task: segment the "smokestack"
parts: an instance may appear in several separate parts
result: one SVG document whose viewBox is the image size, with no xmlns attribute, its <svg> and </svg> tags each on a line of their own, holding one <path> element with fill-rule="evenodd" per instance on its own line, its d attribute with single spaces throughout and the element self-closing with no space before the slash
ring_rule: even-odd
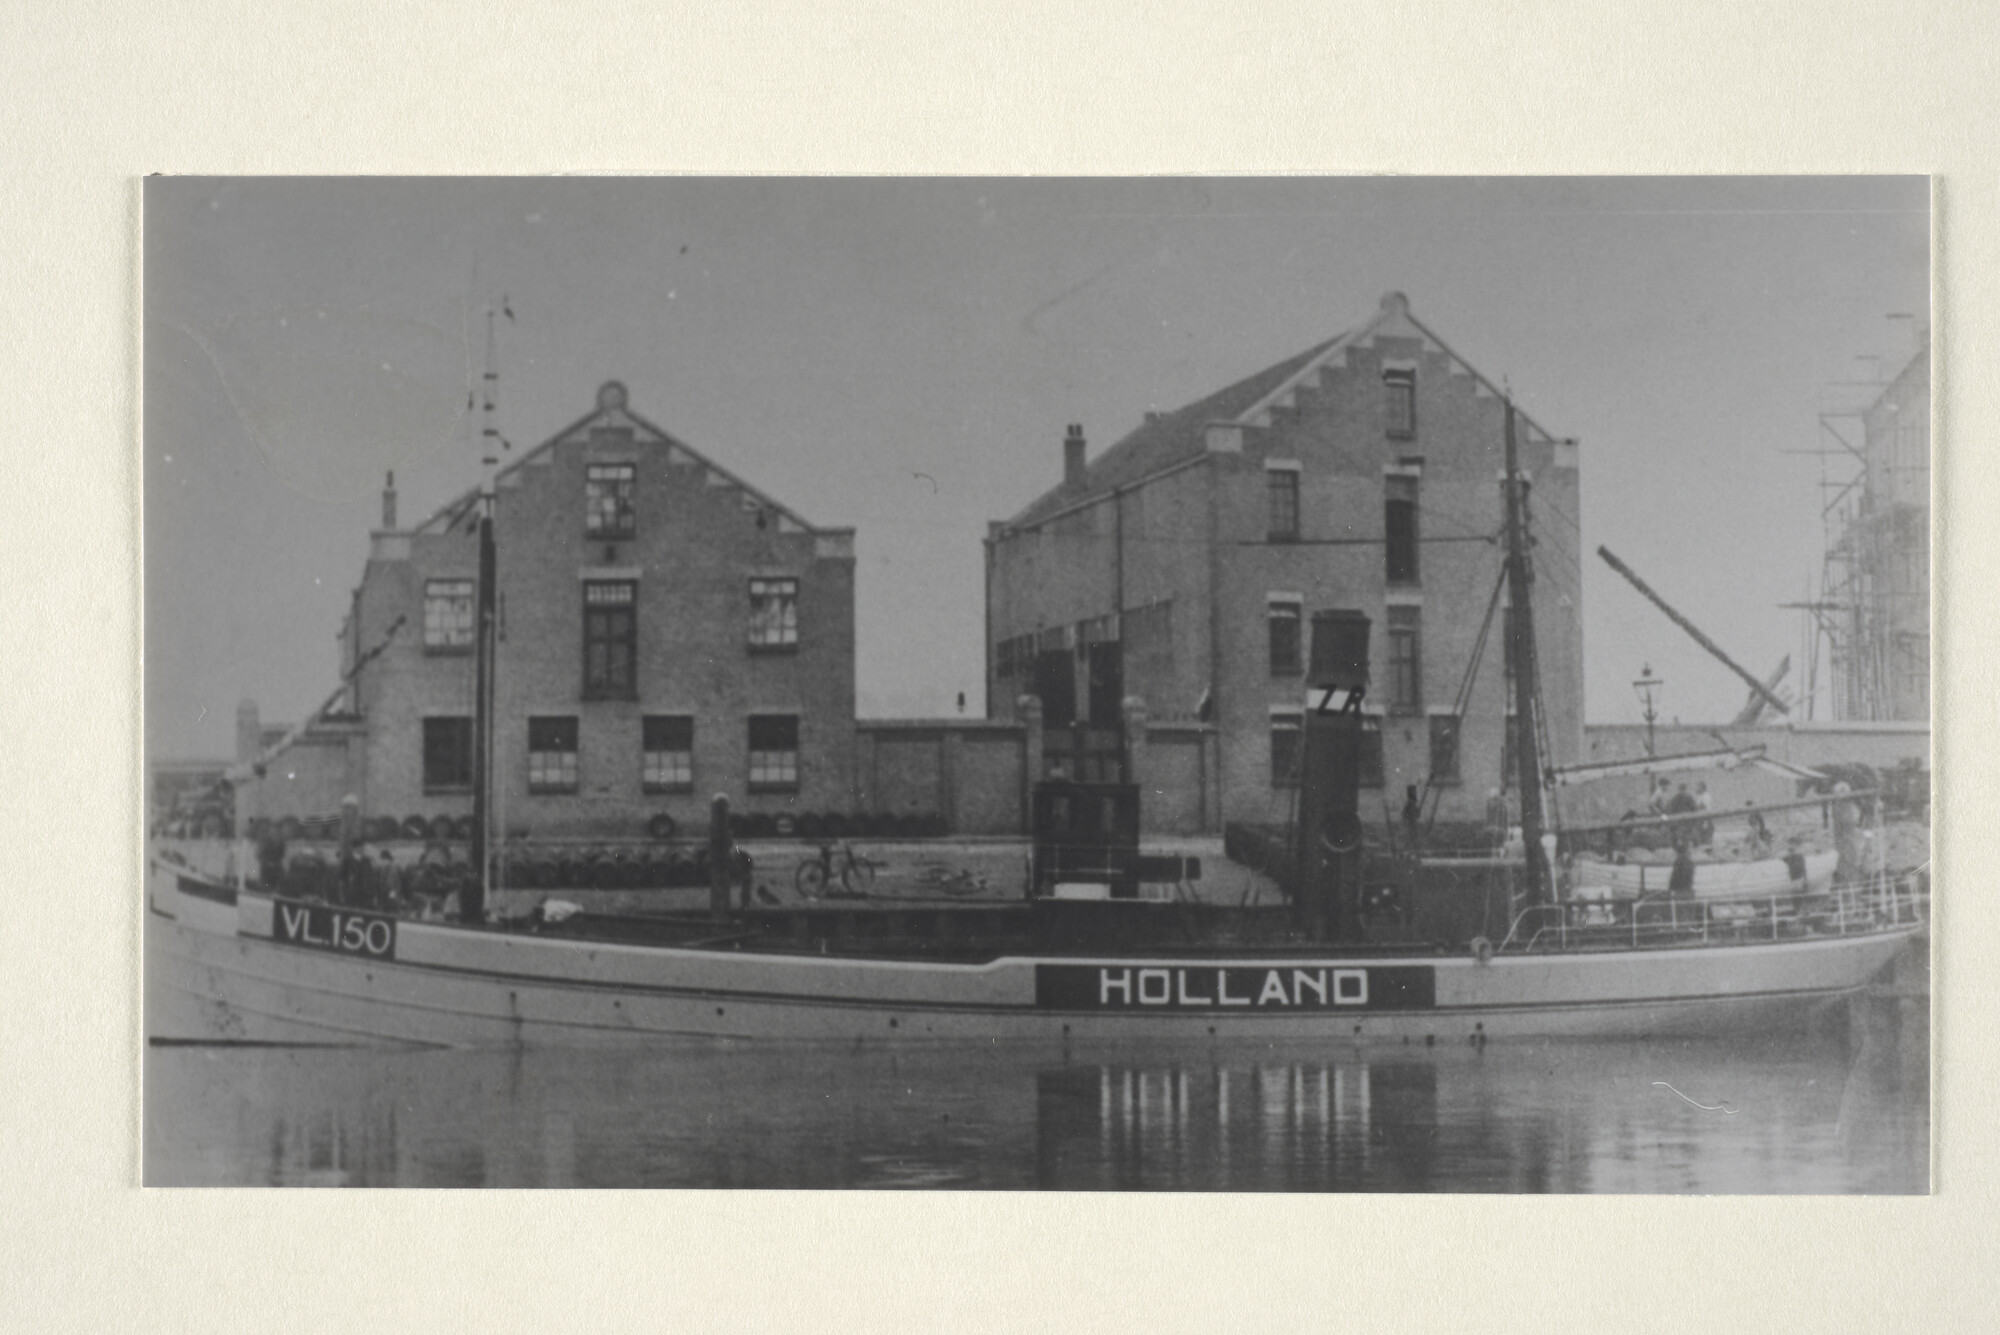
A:
<svg viewBox="0 0 2000 1335">
<path fill-rule="evenodd" d="M 395 488 L 394 475 L 392 470 L 387 473 L 387 477 L 382 497 L 382 530 L 394 532 L 397 526 L 397 493 Z"/>
<path fill-rule="evenodd" d="M 1072 485 L 1082 481 L 1085 469 L 1086 442 L 1081 424 L 1069 424 L 1064 441 L 1064 485 Z"/>
</svg>

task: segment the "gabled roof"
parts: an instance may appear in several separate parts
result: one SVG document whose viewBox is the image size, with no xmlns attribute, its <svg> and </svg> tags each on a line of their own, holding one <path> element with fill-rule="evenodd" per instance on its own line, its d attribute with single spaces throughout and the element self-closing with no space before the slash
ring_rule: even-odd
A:
<svg viewBox="0 0 2000 1335">
<path fill-rule="evenodd" d="M 1488 393 L 1500 397 L 1504 393 L 1409 313 L 1407 298 L 1398 291 L 1384 296 L 1377 313 L 1369 321 L 1182 408 L 1153 416 L 1087 465 L 1082 482 L 1061 485 L 1044 494 L 1003 525 L 1007 529 L 1029 526 L 1205 454 L 1207 426 L 1214 423 L 1267 427 L 1276 412 L 1292 405 L 1300 388 L 1316 384 L 1322 368 L 1344 357 L 1350 348 L 1380 338 L 1412 339 L 1447 357 Z M 1547 441 L 1555 438 L 1522 412 L 1518 416 L 1528 438 Z"/>
<path fill-rule="evenodd" d="M 624 429 L 632 431 L 637 442 L 670 450 L 674 462 L 701 467 L 713 484 L 734 487 L 759 506 L 776 514 L 781 531 L 825 532 L 773 498 L 628 408 L 625 387 L 614 380 L 599 387 L 598 408 L 564 427 L 538 445 L 504 464 L 497 472 L 496 481 L 504 480 L 562 443 L 597 429 Z M 468 512 L 479 491 L 475 487 L 455 497 L 411 530 L 417 532 L 444 532 Z"/>
<path fill-rule="evenodd" d="M 1309 349 L 1186 406 L 1170 412 L 1149 415 L 1146 421 L 1089 463 L 1081 485 L 1063 484 L 1043 495 L 1006 523 L 1009 528 L 1032 524 L 1079 503 L 1154 474 L 1204 452 L 1205 428 L 1212 422 L 1233 420 L 1262 400 L 1311 361 L 1341 342 L 1338 338 Z"/>
</svg>

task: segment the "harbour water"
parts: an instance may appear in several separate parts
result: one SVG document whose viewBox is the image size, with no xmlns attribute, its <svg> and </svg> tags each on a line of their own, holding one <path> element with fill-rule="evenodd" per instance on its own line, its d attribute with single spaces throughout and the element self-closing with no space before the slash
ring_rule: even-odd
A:
<svg viewBox="0 0 2000 1335">
<path fill-rule="evenodd" d="M 1062 1189 L 1429 1192 L 1906 1193 L 1927 1191 L 1930 1123 L 1928 1000 L 1875 996 L 1816 1031 L 1729 1042 L 1377 1047 L 866 1048 L 747 1045 L 616 1051 L 388 1051 L 353 1049 L 151 1047 L 145 1057 L 145 1181 L 150 1185 L 245 1185 Z"/>
</svg>

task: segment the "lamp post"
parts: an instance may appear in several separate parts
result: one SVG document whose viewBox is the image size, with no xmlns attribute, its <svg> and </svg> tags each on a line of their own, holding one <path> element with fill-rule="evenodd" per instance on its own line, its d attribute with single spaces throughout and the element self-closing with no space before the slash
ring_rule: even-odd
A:
<svg viewBox="0 0 2000 1335">
<path fill-rule="evenodd" d="M 1643 717 L 1647 725 L 1646 752 L 1649 758 L 1656 754 L 1655 741 L 1655 723 L 1658 716 L 1655 708 L 1654 693 L 1665 685 L 1664 680 L 1654 677 L 1648 663 L 1642 667 L 1642 676 L 1631 684 L 1644 705 Z"/>
</svg>

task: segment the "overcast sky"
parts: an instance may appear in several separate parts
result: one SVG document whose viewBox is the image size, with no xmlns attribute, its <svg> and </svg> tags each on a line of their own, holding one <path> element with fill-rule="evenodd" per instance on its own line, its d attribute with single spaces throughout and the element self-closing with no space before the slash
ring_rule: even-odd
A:
<svg viewBox="0 0 2000 1335">
<path fill-rule="evenodd" d="M 1802 646 L 1796 601 L 1822 563 L 1820 460 L 1780 452 L 1815 447 L 1828 383 L 1872 378 L 1899 338 L 1892 312 L 1928 324 L 1928 183 L 1918 178 L 1677 180 L 1177 179 L 1068 181 L 870 179 L 152 180 L 145 196 L 145 482 L 147 742 L 157 756 L 228 755 L 237 700 L 255 697 L 268 720 L 294 720 L 334 687 L 337 627 L 361 571 L 385 470 L 395 469 L 406 525 L 477 479 L 464 413 L 484 302 L 505 293 L 517 320 L 502 327 L 501 429 L 524 450 L 590 410 L 602 380 L 624 380 L 634 409 L 819 524 L 857 526 L 860 712 L 874 716 L 981 712 L 981 539 L 986 521 L 1006 517 L 1058 480 L 1064 423 L 1083 421 L 1094 455 L 1155 409 L 1175 408 L 1366 319 L 1388 289 L 1406 291 L 1416 315 L 1551 430 L 1581 440 L 1587 714 L 1591 721 L 1638 721 L 1631 681 L 1647 663 L 1667 682 L 1660 708 L 1688 722 L 1725 720 L 1742 705 L 1744 687 L 1589 553 L 1605 542 L 1740 660 L 1763 674 Z"/>
</svg>

